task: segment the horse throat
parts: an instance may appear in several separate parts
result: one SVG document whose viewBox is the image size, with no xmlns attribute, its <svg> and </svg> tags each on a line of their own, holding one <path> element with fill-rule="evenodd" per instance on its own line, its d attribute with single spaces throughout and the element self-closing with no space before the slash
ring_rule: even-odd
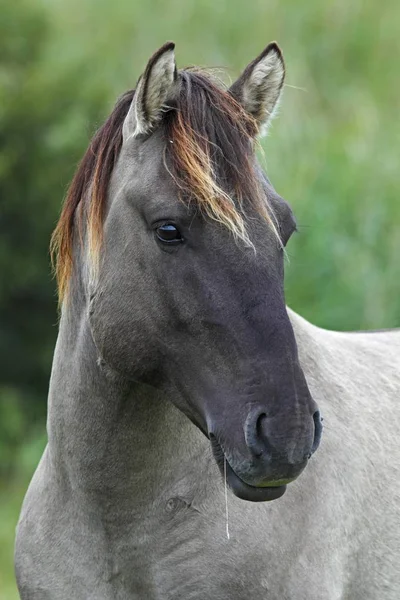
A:
<svg viewBox="0 0 400 600">
<path fill-rule="evenodd" d="M 90 503 L 106 506 L 110 513 L 116 508 L 131 515 L 163 497 L 167 502 L 170 497 L 189 494 L 192 480 L 198 480 L 198 475 L 212 460 L 208 441 L 168 399 L 162 392 L 150 386 L 129 381 L 108 367 L 100 358 L 92 337 L 85 307 L 79 310 L 71 306 L 63 313 L 54 357 L 49 396 L 48 428 L 49 454 L 54 471 L 63 478 L 63 485 L 70 489 L 83 505 Z"/>
</svg>

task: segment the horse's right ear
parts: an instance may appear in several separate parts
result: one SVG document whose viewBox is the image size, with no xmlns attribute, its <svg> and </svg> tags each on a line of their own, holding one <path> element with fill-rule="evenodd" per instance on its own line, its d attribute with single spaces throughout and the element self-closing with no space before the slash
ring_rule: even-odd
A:
<svg viewBox="0 0 400 600">
<path fill-rule="evenodd" d="M 168 101 L 172 100 L 176 90 L 177 71 L 175 62 L 174 43 L 168 42 L 161 47 L 150 59 L 143 74 L 138 81 L 135 93 L 129 110 L 123 125 L 123 138 L 125 142 L 130 137 L 148 133 L 158 124 L 167 105 Z"/>
</svg>

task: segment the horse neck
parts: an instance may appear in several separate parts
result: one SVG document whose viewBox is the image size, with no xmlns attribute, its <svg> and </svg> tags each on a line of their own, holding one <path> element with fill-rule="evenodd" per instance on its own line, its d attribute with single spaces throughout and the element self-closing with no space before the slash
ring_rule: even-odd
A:
<svg viewBox="0 0 400 600">
<path fill-rule="evenodd" d="M 175 408 L 161 392 L 150 386 L 130 382 L 111 369 L 100 359 L 90 331 L 87 303 L 82 297 L 81 302 L 73 301 L 63 311 L 55 353 L 50 386 L 48 420 L 49 456 L 57 476 L 77 494 L 81 493 L 96 500 L 106 494 L 109 502 L 112 498 L 121 505 L 126 497 L 130 511 L 136 497 L 140 503 L 151 501 L 158 492 L 157 487 L 167 485 L 182 457 L 195 463 L 201 461 L 207 441 L 181 412 Z"/>
<path fill-rule="evenodd" d="M 300 362 L 303 370 L 307 371 L 306 376 L 315 366 L 315 362 L 314 357 L 318 355 L 325 343 L 324 336 L 327 332 L 317 327 L 287 307 L 287 311 L 292 325 L 295 336 L 299 354 Z"/>
</svg>

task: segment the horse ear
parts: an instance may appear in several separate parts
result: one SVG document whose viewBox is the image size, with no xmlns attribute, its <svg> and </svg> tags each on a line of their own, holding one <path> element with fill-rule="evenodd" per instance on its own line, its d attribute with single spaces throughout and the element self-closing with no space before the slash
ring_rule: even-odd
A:
<svg viewBox="0 0 400 600">
<path fill-rule="evenodd" d="M 285 76 L 285 67 L 283 57 L 280 49 L 276 42 L 271 42 L 260 55 L 249 64 L 238 79 L 231 87 L 229 91 L 251 116 L 255 118 L 261 131 L 267 127 L 277 106 L 283 85 Z"/>
<path fill-rule="evenodd" d="M 170 41 L 161 47 L 150 59 L 143 74 L 139 79 L 134 96 L 123 126 L 123 136 L 124 142 L 128 137 L 150 132 L 160 121 L 167 102 L 173 99 L 177 77 L 177 73 L 174 49 L 176 45 Z"/>
</svg>

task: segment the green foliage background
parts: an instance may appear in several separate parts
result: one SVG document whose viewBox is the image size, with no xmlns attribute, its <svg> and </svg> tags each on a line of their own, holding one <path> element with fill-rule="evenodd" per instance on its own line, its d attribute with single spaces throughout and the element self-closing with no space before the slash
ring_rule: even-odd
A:
<svg viewBox="0 0 400 600">
<path fill-rule="evenodd" d="M 12 550 L 14 529 L 24 491 L 44 445 L 46 396 L 57 323 L 54 285 L 49 273 L 48 242 L 68 183 L 92 133 L 109 112 L 117 95 L 133 86 L 149 55 L 168 38 L 176 42 L 179 65 L 193 64 L 227 66 L 232 77 L 272 39 L 279 40 L 287 61 L 287 82 L 280 118 L 274 123 L 269 137 L 264 142 L 268 173 L 278 191 L 292 204 L 301 230 L 288 245 L 287 303 L 315 324 L 334 329 L 361 329 L 400 326 L 400 284 L 399 119 L 400 3 L 396 0 L 376 1 L 260 0 L 149 0 L 143 2 L 128 0 L 0 0 L 0 481 L 0 600 L 17 599 L 12 568 Z"/>
</svg>

